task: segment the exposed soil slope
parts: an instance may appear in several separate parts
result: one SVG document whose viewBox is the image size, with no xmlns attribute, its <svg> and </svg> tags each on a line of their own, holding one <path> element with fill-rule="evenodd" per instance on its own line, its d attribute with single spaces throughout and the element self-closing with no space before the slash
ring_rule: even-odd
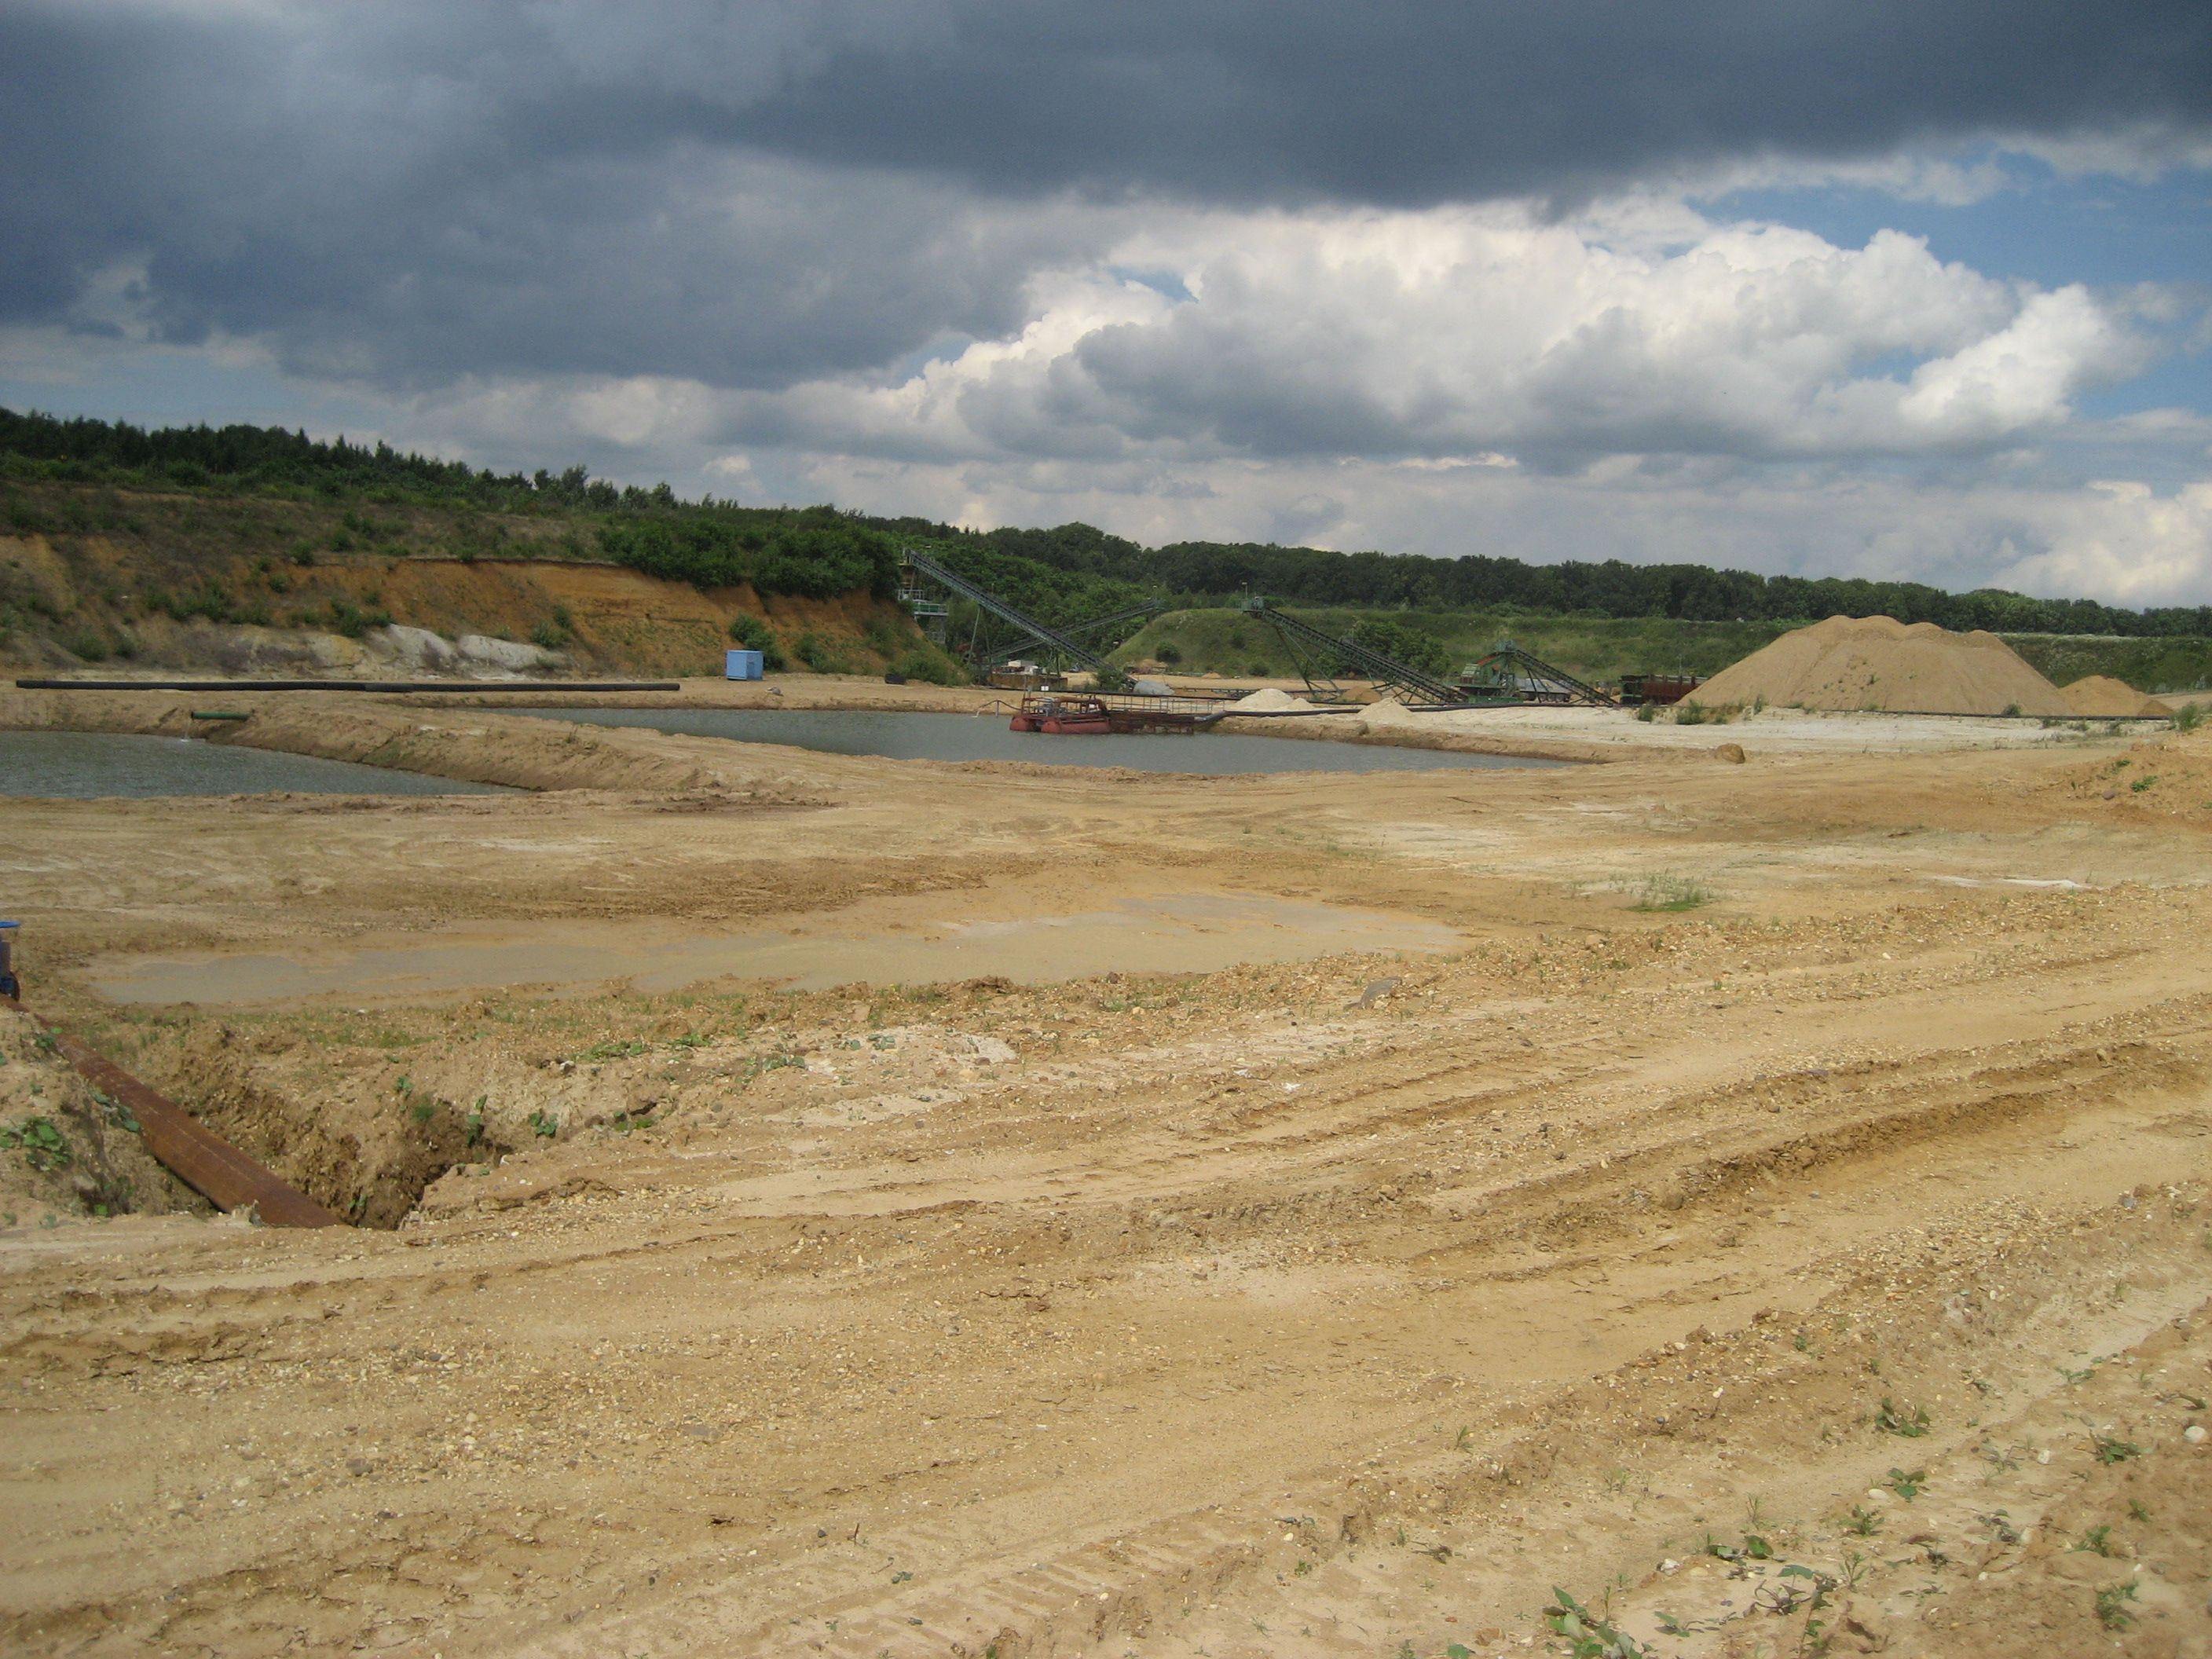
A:
<svg viewBox="0 0 2212 1659">
<path fill-rule="evenodd" d="M 809 634 L 819 660 L 876 672 L 918 638 L 902 610 L 861 593 L 829 600 L 757 594 L 746 586 L 705 591 L 580 558 L 374 555 L 310 550 L 305 564 L 233 547 L 161 549 L 127 538 L 96 532 L 78 537 L 0 536 L 0 608 L 18 618 L 0 639 L 0 666 L 21 672 L 101 667 L 125 673 L 147 667 L 285 675 L 408 676 L 424 665 L 390 648 L 377 625 L 385 619 L 453 640 L 471 635 L 512 643 L 522 657 L 542 656 L 548 671 L 661 677 L 719 672 L 735 616 L 762 617 L 793 659 Z M 176 617 L 170 611 L 204 604 L 214 613 Z"/>
<path fill-rule="evenodd" d="M 1980 631 L 1956 635 L 1929 623 L 1902 624 L 1889 617 L 1836 617 L 1788 634 L 1705 682 L 1687 700 L 1711 708 L 1765 704 L 1824 710 L 1875 710 L 1978 715 L 2065 715 L 2073 712 L 2062 694 L 1994 635 Z"/>
</svg>

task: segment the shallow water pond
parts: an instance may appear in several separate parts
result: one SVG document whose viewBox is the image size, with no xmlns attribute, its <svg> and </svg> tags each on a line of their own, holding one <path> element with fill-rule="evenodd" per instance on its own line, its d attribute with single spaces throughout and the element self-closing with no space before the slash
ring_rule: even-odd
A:
<svg viewBox="0 0 2212 1659">
<path fill-rule="evenodd" d="M 131 734 L 44 731 L 0 731 L 0 795 L 58 799 L 147 798 L 292 792 L 380 795 L 498 794 L 514 793 L 505 788 L 362 764 L 186 738 Z"/>
<path fill-rule="evenodd" d="M 651 994 L 728 975 L 805 990 L 848 983 L 916 984 L 994 975 L 1024 983 L 1052 982 L 1105 972 L 1206 972 L 1243 963 L 1297 961 L 1346 951 L 1448 952 L 1466 942 L 1455 929 L 1419 917 L 1263 895 L 1193 892 L 1133 896 L 1079 913 L 978 921 L 949 917 L 890 932 L 859 916 L 827 916 L 811 931 L 658 936 L 641 930 L 596 937 L 581 950 L 573 925 L 520 923 L 457 937 L 274 953 L 246 952 L 117 959 L 94 975 L 96 988 L 113 1000 L 133 1003 L 256 1004 L 321 996 L 418 998 L 523 985 L 580 986 L 619 981 Z"/>
<path fill-rule="evenodd" d="M 837 754 L 944 761 L 1017 761 L 1043 764 L 1115 767 L 1154 772 L 1224 775 L 1319 771 L 1344 772 L 1547 767 L 1568 763 L 1348 743 L 1224 734 L 1061 736 L 1012 732 L 1005 712 L 969 714 L 817 710 L 532 708 L 515 712 L 608 726 L 645 727 L 666 732 L 788 745 Z"/>
</svg>

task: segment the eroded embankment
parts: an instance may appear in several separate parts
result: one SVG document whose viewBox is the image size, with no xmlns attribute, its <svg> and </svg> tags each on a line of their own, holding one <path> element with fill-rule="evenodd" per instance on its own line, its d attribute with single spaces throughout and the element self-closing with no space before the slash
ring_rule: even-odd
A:
<svg viewBox="0 0 2212 1659">
<path fill-rule="evenodd" d="M 767 630 L 787 655 L 880 669 L 921 642 L 909 617 L 895 604 L 859 591 L 824 599 L 760 593 L 749 586 L 703 589 L 588 558 L 512 556 L 529 543 L 543 545 L 551 526 L 515 519 L 510 556 L 472 550 L 462 556 L 315 550 L 300 562 L 301 522 L 280 532 L 272 518 L 306 513 L 337 530 L 335 507 L 135 496 L 138 509 L 157 519 L 181 510 L 184 518 L 148 535 L 125 531 L 0 535 L 0 611 L 17 618 L 0 652 L 23 669 L 72 671 L 109 661 L 227 673 L 402 673 L 408 650 L 374 623 L 379 617 L 453 640 L 468 635 L 505 644 L 516 664 L 538 659 L 567 671 L 655 677 L 715 672 L 738 616 Z M 436 538 L 435 513 L 412 526 L 415 536 Z"/>
</svg>

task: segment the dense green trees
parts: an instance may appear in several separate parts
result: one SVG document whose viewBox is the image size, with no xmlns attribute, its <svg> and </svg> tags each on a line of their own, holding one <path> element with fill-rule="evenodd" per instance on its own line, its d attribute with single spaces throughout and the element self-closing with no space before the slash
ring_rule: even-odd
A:
<svg viewBox="0 0 2212 1659">
<path fill-rule="evenodd" d="M 1352 642 L 1382 653 L 1410 668 L 1440 677 L 1450 673 L 1454 665 L 1447 646 L 1435 635 L 1382 619 L 1361 618 L 1349 632 Z M 1334 672 L 1350 672 L 1354 665 L 1347 659 Z"/>
<path fill-rule="evenodd" d="M 766 531 L 704 513 L 616 520 L 600 526 L 599 544 L 610 560 L 654 575 L 710 588 L 750 583 L 757 592 L 825 599 L 858 591 L 888 598 L 896 587 L 897 544 L 890 537 L 826 508 L 815 508 L 798 515 L 780 528 Z"/>
<path fill-rule="evenodd" d="M 1449 558 L 1364 552 L 1345 554 L 1274 544 L 1184 543 L 1148 549 L 1079 524 L 1048 530 L 999 530 L 975 537 L 994 548 L 1072 571 L 1109 574 L 1193 599 L 1258 592 L 1294 604 L 1370 608 L 1520 610 L 1540 614 L 1706 621 L 1815 620 L 1832 615 L 1889 615 L 1906 623 L 1929 621 L 1954 629 L 2155 636 L 2212 635 L 2212 605 L 2129 611 L 2081 599 L 2041 599 L 1993 589 L 1954 595 L 1924 584 L 1851 579 L 1775 576 L 1686 564 L 1638 565 L 1616 561 L 1538 565 L 1486 554 Z"/>
<path fill-rule="evenodd" d="M 898 545 L 918 543 L 1047 623 L 1067 624 L 1153 594 L 1195 604 L 1254 592 L 1296 605 L 1380 609 L 1474 610 L 1589 617 L 1789 622 L 1877 613 L 1960 629 L 2147 637 L 2212 635 L 2212 605 L 2127 611 L 2083 599 L 2041 599 L 1993 589 L 1954 595 L 1920 583 L 1758 574 L 1691 564 L 1632 564 L 1616 560 L 1540 565 L 1484 554 L 1443 557 L 1192 541 L 1150 549 L 1079 523 L 1048 528 L 968 531 L 917 519 L 872 519 L 820 507 L 796 510 L 680 501 L 665 483 L 648 489 L 591 479 L 585 466 L 507 476 L 375 446 L 312 441 L 302 433 L 245 426 L 158 428 L 0 410 L 0 477 L 96 482 L 188 490 L 307 492 L 325 496 L 474 506 L 489 511 L 563 515 L 593 524 L 606 556 L 638 568 L 711 586 L 750 580 L 763 591 L 820 596 L 857 590 L 892 592 Z"/>
</svg>

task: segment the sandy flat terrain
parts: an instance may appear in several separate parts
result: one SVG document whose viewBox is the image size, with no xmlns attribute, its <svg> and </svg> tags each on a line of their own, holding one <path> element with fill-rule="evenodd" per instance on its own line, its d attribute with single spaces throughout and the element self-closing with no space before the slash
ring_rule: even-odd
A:
<svg viewBox="0 0 2212 1659">
<path fill-rule="evenodd" d="M 365 699 L 267 701 L 232 738 L 525 786 L 531 795 L 395 800 L 0 801 L 0 891 L 25 923 L 29 1004 L 167 1091 L 360 1227 L 297 1234 L 188 1212 L 85 1218 L 65 1176 L 9 1161 L 0 1182 L 0 1644 L 26 1653 L 1404 1655 L 1541 1651 L 1555 1586 L 1661 1654 L 2206 1654 L 2211 1526 L 2212 1243 L 2212 734 L 1960 732 L 1770 719 L 1714 729 L 1544 713 L 1550 742 L 1629 728 L 1609 763 L 1548 770 L 1200 777 L 872 761 Z M 0 721 L 176 730 L 178 700 L 15 696 Z M 11 1016 L 3 1113 L 97 1109 Z M 773 938 L 803 954 L 751 963 L 697 942 Z M 1002 952 L 937 975 L 947 942 Z"/>
</svg>

